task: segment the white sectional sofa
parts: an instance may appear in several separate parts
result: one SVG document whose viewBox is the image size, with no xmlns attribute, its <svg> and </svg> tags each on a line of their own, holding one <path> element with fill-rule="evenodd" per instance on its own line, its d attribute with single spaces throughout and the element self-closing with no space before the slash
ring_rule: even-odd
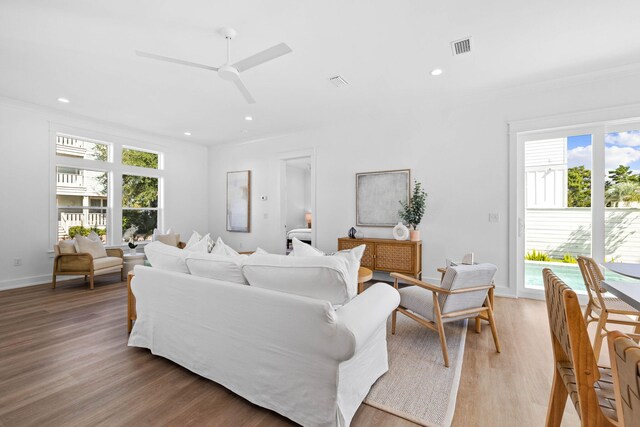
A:
<svg viewBox="0 0 640 427">
<path fill-rule="evenodd" d="M 304 426 L 347 426 L 374 382 L 388 370 L 386 320 L 399 303 L 398 292 L 387 284 L 375 284 L 357 297 L 350 273 L 331 257 L 313 260 L 307 257 L 297 260 L 274 258 L 276 271 L 269 274 L 269 255 L 253 255 L 236 263 L 246 274 L 249 285 L 152 267 L 136 266 L 131 288 L 136 298 L 137 318 L 128 345 L 146 348 L 224 386 L 255 404 L 275 411 Z M 300 277 L 320 277 L 327 282 L 301 283 Z M 311 289 L 326 289 L 327 295 L 313 291 L 313 297 L 307 295 Z M 198 271 L 202 272 L 203 255 L 197 255 Z M 340 290 L 341 283 L 351 289 Z M 182 254 L 188 264 L 190 256 Z M 214 268 L 215 274 L 220 275 L 220 269 Z M 257 280 L 256 287 L 250 283 Z"/>
</svg>

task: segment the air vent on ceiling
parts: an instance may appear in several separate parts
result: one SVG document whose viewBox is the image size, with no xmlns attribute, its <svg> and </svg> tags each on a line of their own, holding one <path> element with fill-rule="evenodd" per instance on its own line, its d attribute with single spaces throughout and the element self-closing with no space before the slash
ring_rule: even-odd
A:
<svg viewBox="0 0 640 427">
<path fill-rule="evenodd" d="M 452 51 L 454 56 L 459 55 L 470 52 L 471 50 L 471 37 L 466 38 L 451 42 Z"/>
<path fill-rule="evenodd" d="M 330 78 L 329 77 L 329 81 L 337 87 L 345 86 L 349 84 L 342 76 L 338 75 L 335 76 Z"/>
</svg>

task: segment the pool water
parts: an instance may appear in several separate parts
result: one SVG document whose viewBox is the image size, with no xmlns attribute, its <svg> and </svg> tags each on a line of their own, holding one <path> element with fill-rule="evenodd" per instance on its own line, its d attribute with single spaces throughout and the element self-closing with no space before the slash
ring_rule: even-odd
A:
<svg viewBox="0 0 640 427">
<path fill-rule="evenodd" d="M 582 291 L 586 293 L 585 285 L 578 264 L 549 262 L 531 261 L 525 261 L 525 287 L 541 289 L 544 287 L 542 277 L 542 269 L 549 268 L 562 280 L 573 289 L 577 291 Z M 640 282 L 631 278 L 626 277 L 605 269 L 604 271 L 606 280 L 614 282 Z"/>
</svg>

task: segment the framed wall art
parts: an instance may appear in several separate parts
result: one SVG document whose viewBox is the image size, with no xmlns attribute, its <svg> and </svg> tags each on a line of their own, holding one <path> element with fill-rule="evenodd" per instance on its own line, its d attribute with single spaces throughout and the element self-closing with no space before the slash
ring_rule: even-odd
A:
<svg viewBox="0 0 640 427">
<path fill-rule="evenodd" d="M 408 202 L 410 198 L 410 169 L 388 171 L 356 173 L 356 225 L 372 227 L 395 227 L 400 220 L 398 212 L 401 207 L 399 201 Z"/>
<path fill-rule="evenodd" d="M 241 171 L 227 172 L 227 213 L 226 217 L 227 225 L 227 231 L 238 232 L 250 232 L 251 222 L 251 170 Z"/>
</svg>

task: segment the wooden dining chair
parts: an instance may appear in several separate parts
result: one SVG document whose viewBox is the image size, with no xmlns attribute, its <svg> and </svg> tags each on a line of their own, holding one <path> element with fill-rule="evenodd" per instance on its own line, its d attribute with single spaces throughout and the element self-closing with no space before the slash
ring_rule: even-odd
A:
<svg viewBox="0 0 640 427">
<path fill-rule="evenodd" d="M 613 373 L 615 393 L 619 427 L 640 427 L 640 347 L 628 336 L 619 331 L 612 331 L 607 336 L 610 360 Z"/>
<path fill-rule="evenodd" d="M 549 269 L 545 267 L 543 274 L 545 294 L 554 359 L 554 375 L 548 407 L 546 423 L 546 427 L 559 427 L 561 423 L 567 399 L 570 397 L 581 420 L 581 426 L 617 426 L 616 404 L 611 369 L 597 366 L 597 360 L 590 342 L 586 327 L 576 293 L 572 290 Z"/>
<path fill-rule="evenodd" d="M 593 258 L 582 256 L 578 256 L 578 262 L 585 284 L 589 299 L 584 315 L 584 319 L 587 325 L 592 322 L 597 322 L 593 346 L 596 359 L 598 361 L 602 345 L 602 341 L 608 332 L 607 324 L 629 325 L 636 327 L 636 331 L 640 331 L 640 313 L 628 304 L 616 297 L 607 294 L 605 289 L 601 288 L 601 283 L 605 278 L 599 266 Z M 637 320 L 633 320 L 627 316 L 634 316 Z M 610 318 L 611 314 L 619 316 Z"/>
<path fill-rule="evenodd" d="M 448 267 L 439 286 L 435 285 L 398 273 L 390 273 L 394 280 L 394 287 L 399 290 L 401 301 L 399 306 L 392 314 L 392 334 L 395 334 L 397 311 L 439 334 L 445 367 L 449 367 L 448 351 L 444 329 L 444 323 L 467 318 L 475 318 L 484 314 L 489 321 L 497 353 L 501 352 L 492 306 L 494 286 L 493 279 L 498 268 L 492 264 L 483 264 L 453 266 Z M 399 280 L 412 285 L 399 289 Z"/>
</svg>

